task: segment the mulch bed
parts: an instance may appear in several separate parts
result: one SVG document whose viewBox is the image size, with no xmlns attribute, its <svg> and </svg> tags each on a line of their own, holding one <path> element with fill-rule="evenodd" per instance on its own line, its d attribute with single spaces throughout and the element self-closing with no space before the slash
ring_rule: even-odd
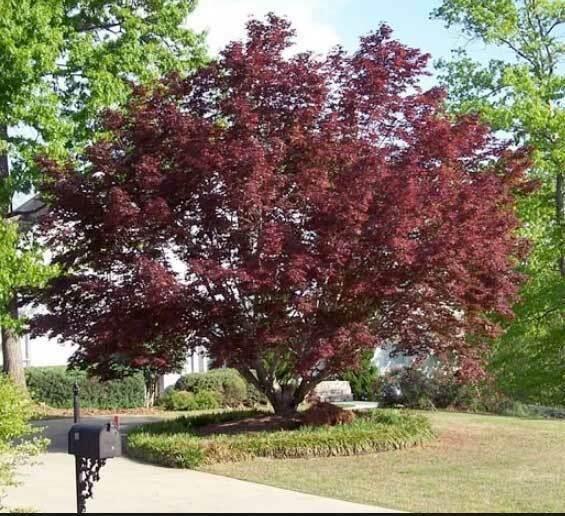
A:
<svg viewBox="0 0 565 516">
<path fill-rule="evenodd" d="M 194 430 L 198 435 L 205 436 L 219 434 L 231 435 L 255 432 L 273 432 L 283 430 L 292 430 L 296 429 L 302 424 L 300 418 L 285 418 L 278 416 L 273 415 L 269 416 L 262 416 L 240 420 L 221 423 L 217 423 L 206 425 Z"/>
</svg>

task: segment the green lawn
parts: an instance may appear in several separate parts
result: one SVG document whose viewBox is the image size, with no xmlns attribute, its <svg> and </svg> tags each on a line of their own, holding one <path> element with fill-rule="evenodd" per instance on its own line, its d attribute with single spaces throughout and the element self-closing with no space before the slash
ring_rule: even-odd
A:
<svg viewBox="0 0 565 516">
<path fill-rule="evenodd" d="M 425 447 L 358 457 L 280 460 L 259 459 L 251 462 L 219 464 L 205 468 L 209 472 L 289 489 L 362 503 L 415 512 L 565 512 L 565 421 L 534 420 L 452 413 L 428 413 L 439 438 Z"/>
</svg>

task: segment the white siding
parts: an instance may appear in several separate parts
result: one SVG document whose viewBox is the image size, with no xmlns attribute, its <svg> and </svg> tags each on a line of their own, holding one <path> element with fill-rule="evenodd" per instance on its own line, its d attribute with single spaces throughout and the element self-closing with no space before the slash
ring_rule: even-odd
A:
<svg viewBox="0 0 565 516">
<path fill-rule="evenodd" d="M 210 361 L 203 349 L 199 349 L 188 354 L 186 363 L 181 374 L 164 374 L 162 388 L 173 386 L 180 377 L 182 375 L 193 373 L 205 372 L 210 369 Z"/>
<path fill-rule="evenodd" d="M 22 350 L 22 355 L 25 367 L 34 367 L 53 366 L 66 365 L 74 350 L 74 346 L 68 344 L 62 345 L 53 340 L 44 337 L 30 338 L 29 335 L 25 335 L 20 338 L 20 343 Z M 0 352 L 0 365 L 2 362 L 2 357 Z"/>
<path fill-rule="evenodd" d="M 23 354 L 26 366 L 38 367 L 41 366 L 47 366 L 66 365 L 69 359 L 74 352 L 75 346 L 68 344 L 61 344 L 45 337 L 40 337 L 31 339 L 28 335 L 22 338 Z M 29 354 L 26 357 L 26 346 Z"/>
</svg>

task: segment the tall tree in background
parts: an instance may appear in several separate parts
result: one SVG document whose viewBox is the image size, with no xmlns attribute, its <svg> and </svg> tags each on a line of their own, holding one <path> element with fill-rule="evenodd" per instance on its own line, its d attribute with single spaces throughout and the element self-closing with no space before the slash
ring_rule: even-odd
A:
<svg viewBox="0 0 565 516">
<path fill-rule="evenodd" d="M 11 211 L 14 193 L 30 191 L 38 178 L 34 158 L 38 151 L 59 160 L 77 152 L 93 139 L 96 128 L 94 122 L 96 114 L 100 109 L 119 106 L 127 100 L 133 83 L 144 82 L 171 71 L 185 72 L 201 64 L 205 58 L 202 37 L 183 27 L 186 18 L 194 8 L 196 0 L 0 0 L 0 170 L 0 207 L 2 215 L 9 218 L 18 214 Z M 2 332 L 4 370 L 15 379 L 23 379 L 16 328 L 19 324 L 3 324 Z M 9 303 L 12 321 L 18 320 L 18 303 L 16 297 Z"/>
<path fill-rule="evenodd" d="M 510 133 L 518 145 L 530 145 L 535 149 L 533 176 L 540 180 L 542 186 L 536 195 L 530 196 L 520 204 L 520 212 L 525 224 L 523 232 L 535 245 L 524 267 L 530 278 L 523 291 L 523 301 L 516 307 L 517 317 L 494 350 L 492 365 L 498 375 L 501 386 L 512 394 L 526 400 L 565 404 L 565 112 L 564 108 L 565 82 L 563 59 L 565 52 L 565 2 L 561 0 L 445 0 L 432 16 L 443 20 L 448 27 L 457 27 L 468 37 L 499 49 L 503 57 L 482 65 L 474 60 L 463 50 L 457 50 L 452 61 L 439 62 L 442 79 L 449 89 L 449 107 L 456 113 L 477 113 L 495 129 Z"/>
<path fill-rule="evenodd" d="M 277 414 L 290 415 L 316 383 L 358 365 L 363 353 L 386 341 L 413 357 L 450 357 L 467 377 L 481 375 L 483 343 L 497 331 L 487 313 L 509 316 L 521 278 L 513 269 L 524 245 L 515 236 L 514 192 L 521 187 L 528 156 L 522 151 L 507 151 L 474 116 L 452 121 L 442 113 L 444 94 L 437 88 L 423 93 L 417 86 L 429 57 L 392 39 L 387 26 L 361 40 L 360 49 L 351 56 L 340 49 L 320 60 L 307 53 L 286 58 L 294 33 L 286 20 L 271 15 L 267 22 L 250 21 L 247 42 L 230 44 L 217 60 L 184 80 L 172 78 L 152 92 L 139 90 L 126 113 L 107 116 L 108 139 L 89 148 L 87 174 L 77 174 L 75 165 L 44 164 L 51 180 L 44 186 L 52 202 L 51 241 L 64 272 L 43 294 L 50 313 L 36 318 L 34 330 L 78 343 L 77 357 L 100 365 L 102 376 L 108 369 L 99 358 L 117 354 L 139 364 L 156 358 L 143 343 L 159 341 L 176 347 L 180 336 L 192 346 L 205 346 L 215 360 L 236 368 L 269 398 Z"/>
<path fill-rule="evenodd" d="M 21 296 L 31 289 L 43 287 L 48 280 L 57 274 L 58 270 L 56 266 L 52 266 L 44 264 L 44 256 L 29 234 L 22 238 L 19 233 L 17 222 L 0 219 L 0 324 L 6 333 L 10 332 L 17 335 L 22 329 L 24 321 L 13 317 L 17 295 Z M 11 372 L 11 379 L 18 384 L 25 384 L 25 378 L 21 366 L 23 362 L 20 347 L 16 346 L 14 352 L 4 354 L 4 367 Z M 16 360 L 15 364 L 9 363 Z"/>
</svg>

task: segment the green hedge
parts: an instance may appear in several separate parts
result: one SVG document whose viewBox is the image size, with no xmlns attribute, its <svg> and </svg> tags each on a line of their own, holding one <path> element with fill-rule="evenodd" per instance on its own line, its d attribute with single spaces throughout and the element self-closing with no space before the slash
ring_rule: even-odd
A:
<svg viewBox="0 0 565 516">
<path fill-rule="evenodd" d="M 128 454 L 135 458 L 169 467 L 192 468 L 215 463 L 239 461 L 260 457 L 280 459 L 359 455 L 404 448 L 421 444 L 432 438 L 434 434 L 426 417 L 389 410 L 376 410 L 367 412 L 359 412 L 355 421 L 348 425 L 316 427 L 305 427 L 291 431 L 261 432 L 233 435 L 198 436 L 194 429 L 208 424 L 250 417 L 262 413 L 256 412 L 237 412 L 180 418 L 175 420 L 147 425 L 138 428 L 128 435 Z"/>
<path fill-rule="evenodd" d="M 78 376 L 81 406 L 85 408 L 108 409 L 133 408 L 143 407 L 145 390 L 143 376 L 139 374 L 120 380 L 101 382 L 92 378 L 88 378 L 84 371 L 67 371 L 65 367 L 34 367 L 26 369 L 26 382 L 32 397 L 34 401 L 44 403 L 55 408 L 72 408 L 72 391 L 75 380 Z"/>
<path fill-rule="evenodd" d="M 221 408 L 221 402 L 218 394 L 211 391 L 200 391 L 195 394 L 191 392 L 184 391 L 170 390 L 161 398 L 160 403 L 166 410 L 175 411 L 185 411 L 212 410 Z"/>
<path fill-rule="evenodd" d="M 222 407 L 239 407 L 247 402 L 248 396 L 248 387 L 246 382 L 235 369 L 214 369 L 204 373 L 193 373 L 182 376 L 175 384 L 175 390 L 189 392 L 196 395 L 203 391 L 216 393 Z"/>
</svg>

